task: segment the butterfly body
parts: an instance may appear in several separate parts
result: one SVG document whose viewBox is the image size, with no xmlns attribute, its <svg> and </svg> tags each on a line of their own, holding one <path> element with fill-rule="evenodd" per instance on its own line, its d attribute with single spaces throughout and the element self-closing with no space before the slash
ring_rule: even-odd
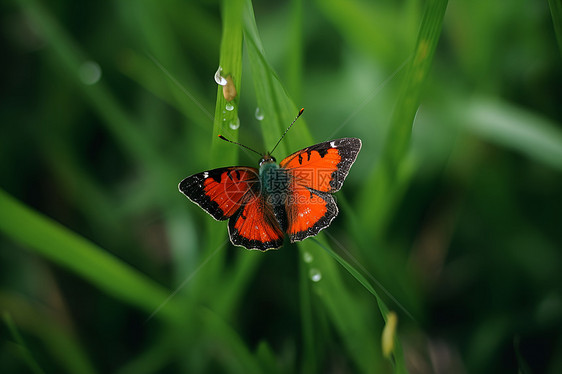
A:
<svg viewBox="0 0 562 374">
<path fill-rule="evenodd" d="M 259 175 L 260 180 L 263 192 L 268 195 L 277 194 L 286 190 L 287 185 L 286 180 L 287 178 L 286 171 L 279 167 L 274 158 L 267 159 L 265 162 L 263 158 L 260 162 Z"/>
<path fill-rule="evenodd" d="M 344 138 L 317 144 L 294 153 L 283 160 L 278 164 L 273 156 L 268 153 L 263 156 L 259 163 L 259 169 L 248 167 L 225 167 L 199 173 L 186 178 L 179 185 L 179 190 L 217 220 L 229 219 L 228 228 L 231 241 L 234 245 L 242 246 L 248 249 L 266 250 L 281 247 L 286 232 L 291 242 L 299 241 L 316 234 L 328 226 L 338 213 L 338 209 L 331 194 L 340 189 L 361 147 L 361 141 L 356 138 Z"/>
</svg>

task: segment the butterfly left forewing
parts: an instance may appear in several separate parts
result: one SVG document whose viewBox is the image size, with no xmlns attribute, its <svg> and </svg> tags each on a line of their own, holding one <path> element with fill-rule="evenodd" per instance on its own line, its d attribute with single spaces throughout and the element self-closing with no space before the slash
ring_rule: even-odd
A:
<svg viewBox="0 0 562 374">
<path fill-rule="evenodd" d="M 317 144 L 294 153 L 280 162 L 280 166 L 288 170 L 291 174 L 293 178 L 297 180 L 299 184 L 319 191 L 333 193 L 337 191 L 342 187 L 343 183 L 361 148 L 361 143 L 360 139 L 354 138 L 343 138 Z"/>
</svg>

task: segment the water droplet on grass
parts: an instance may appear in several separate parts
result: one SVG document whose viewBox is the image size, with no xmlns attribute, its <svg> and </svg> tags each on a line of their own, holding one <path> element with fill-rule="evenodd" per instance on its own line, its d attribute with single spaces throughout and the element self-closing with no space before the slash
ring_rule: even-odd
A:
<svg viewBox="0 0 562 374">
<path fill-rule="evenodd" d="M 309 272 L 310 279 L 314 282 L 318 282 L 322 279 L 322 275 L 321 273 L 318 269 L 312 268 Z"/>
<path fill-rule="evenodd" d="M 240 126 L 240 121 L 238 117 L 229 123 L 229 127 L 233 130 L 237 130 Z"/>
<path fill-rule="evenodd" d="M 311 263 L 313 260 L 313 256 L 308 252 L 304 252 L 303 255 L 303 261 L 306 263 Z"/>
<path fill-rule="evenodd" d="M 80 66 L 78 71 L 79 77 L 82 82 L 87 85 L 92 85 L 98 82 L 102 75 L 101 66 L 100 68 L 99 64 L 93 61 L 86 61 Z"/>
<path fill-rule="evenodd" d="M 234 105 L 230 104 L 232 103 L 227 103 L 225 107 L 226 110 L 228 111 L 232 111 L 234 109 Z"/>
<path fill-rule="evenodd" d="M 214 76 L 216 83 L 222 86 L 224 86 L 227 84 L 227 80 L 221 75 L 222 69 L 223 68 L 219 66 L 219 67 Z"/>
<path fill-rule="evenodd" d="M 255 113 L 255 115 L 256 119 L 260 121 L 264 119 L 264 115 L 260 108 L 258 107 L 257 106 Z"/>
</svg>

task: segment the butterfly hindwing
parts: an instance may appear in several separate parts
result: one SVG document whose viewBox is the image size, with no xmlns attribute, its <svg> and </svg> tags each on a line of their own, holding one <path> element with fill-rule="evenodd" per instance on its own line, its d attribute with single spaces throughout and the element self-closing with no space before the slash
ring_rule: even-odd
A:
<svg viewBox="0 0 562 374">
<path fill-rule="evenodd" d="M 332 221 L 338 214 L 338 208 L 331 194 L 319 191 L 293 183 L 290 188 L 290 194 L 287 201 L 286 206 L 288 224 L 287 233 L 291 242 L 300 241 L 310 236 L 316 235 L 323 229 L 329 226 Z"/>
<path fill-rule="evenodd" d="M 272 206 L 264 199 L 262 195 L 256 195 L 246 202 L 245 206 L 238 211 L 229 221 L 228 228 L 231 241 L 234 245 L 242 246 L 248 249 L 258 249 L 264 251 L 268 249 L 279 248 L 283 243 L 284 233 L 275 217 Z"/>
<path fill-rule="evenodd" d="M 225 167 L 199 173 L 186 178 L 179 183 L 179 190 L 213 217 L 217 220 L 226 220 L 232 216 L 248 201 L 257 193 L 259 194 L 259 177 L 257 169 L 248 167 Z"/>
<path fill-rule="evenodd" d="M 317 144 L 306 148 L 294 153 L 281 161 L 280 166 L 283 168 L 288 169 L 296 183 L 300 184 L 318 191 L 333 193 L 337 191 L 341 188 L 346 177 L 361 148 L 361 143 L 360 139 L 354 138 L 343 138 Z"/>
</svg>

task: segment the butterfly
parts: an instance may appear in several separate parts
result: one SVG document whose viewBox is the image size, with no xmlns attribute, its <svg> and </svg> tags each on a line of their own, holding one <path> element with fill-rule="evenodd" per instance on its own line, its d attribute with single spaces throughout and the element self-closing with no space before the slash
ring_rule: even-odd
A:
<svg viewBox="0 0 562 374">
<path fill-rule="evenodd" d="M 285 232 L 292 243 L 318 234 L 323 229 L 329 226 L 338 213 L 338 208 L 332 195 L 340 189 L 361 148 L 361 140 L 356 138 L 345 138 L 328 141 L 313 145 L 298 151 L 285 158 L 278 164 L 271 154 L 283 137 L 282 137 L 272 151 L 265 153 L 259 162 L 259 168 L 241 166 L 223 167 L 198 173 L 183 179 L 179 184 L 179 190 L 195 203 L 217 220 L 228 220 L 228 232 L 232 244 L 250 249 L 266 250 L 278 248 L 283 245 Z M 237 144 L 259 154 L 255 150 L 220 136 L 224 140 Z M 302 108 L 283 136 L 302 113 Z"/>
</svg>

